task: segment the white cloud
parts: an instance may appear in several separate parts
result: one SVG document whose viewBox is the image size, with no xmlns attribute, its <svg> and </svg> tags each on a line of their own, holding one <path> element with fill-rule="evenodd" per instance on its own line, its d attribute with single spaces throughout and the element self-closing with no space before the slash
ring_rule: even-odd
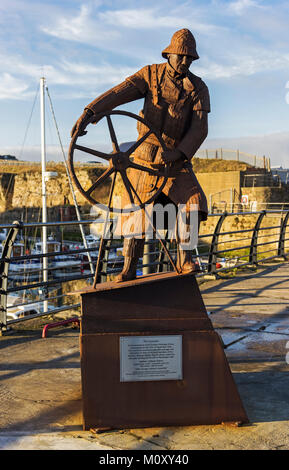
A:
<svg viewBox="0 0 289 470">
<path fill-rule="evenodd" d="M 289 54 L 288 3 L 283 0 L 270 1 L 252 0 L 209 0 L 205 2 L 194 0 L 162 0 L 158 3 L 151 0 L 139 0 L 137 4 L 129 0 L 103 1 L 100 9 L 98 0 L 88 0 L 60 2 L 45 0 L 41 2 L 25 0 L 0 0 L 0 98 L 5 120 L 1 135 L 1 143 L 17 142 L 14 115 L 25 127 L 28 111 L 24 112 L 25 106 L 19 106 L 16 99 L 33 99 L 40 76 L 45 76 L 56 108 L 60 109 L 61 121 L 67 136 L 74 120 L 87 102 L 147 64 L 162 61 L 161 50 L 169 44 L 171 36 L 176 29 L 187 27 L 195 34 L 200 60 L 192 63 L 192 71 L 203 78 L 212 80 L 209 84 L 212 100 L 212 120 L 217 114 L 213 104 L 226 101 L 228 112 L 234 116 L 225 135 L 239 134 L 241 122 L 242 134 L 250 133 L 253 121 L 258 120 L 259 124 L 252 132 L 257 132 L 264 127 L 269 132 L 285 129 L 288 94 L 284 84 L 289 80 Z M 240 96 L 239 84 L 242 83 L 242 95 L 248 92 L 254 104 L 256 96 L 258 119 L 251 117 L 243 124 L 243 116 L 233 108 L 234 97 Z M 283 122 L 279 117 L 278 124 L 263 110 L 266 106 L 264 95 L 265 81 L 271 93 L 274 87 L 274 108 L 277 116 L 284 115 Z M 216 132 L 222 133 L 225 127 L 217 123 Z M 18 130 L 20 142 L 26 128 Z M 227 85 L 230 78 L 231 95 L 227 95 Z M 67 99 L 65 106 L 58 99 Z M 34 143 L 32 136 L 29 143 Z"/>
<path fill-rule="evenodd" d="M 41 76 L 45 76 L 49 85 L 54 85 L 62 87 L 56 92 L 58 97 L 74 98 L 91 97 L 119 83 L 136 71 L 138 67 L 119 66 L 109 63 L 104 63 L 97 65 L 85 62 L 74 62 L 60 57 L 57 64 L 46 64 L 42 65 L 26 62 L 20 56 L 6 56 L 0 54 L 0 62 L 5 70 L 0 76 L 0 99 L 23 99 L 30 98 L 35 92 L 35 87 Z M 272 53 L 262 49 L 251 50 L 251 55 L 239 55 L 237 59 L 233 54 L 227 56 L 223 63 L 212 60 L 210 57 L 204 56 L 200 64 L 195 62 L 192 68 L 193 72 L 204 79 L 225 79 L 253 75 L 259 72 L 289 69 L 289 53 L 281 55 Z"/>
<path fill-rule="evenodd" d="M 68 61 L 63 61 L 60 65 L 62 70 L 66 75 L 67 84 L 73 82 L 80 85 L 90 85 L 90 87 L 92 83 L 97 83 L 98 87 L 102 87 L 104 85 L 114 85 L 124 80 L 127 76 L 131 75 L 135 72 L 135 68 L 122 66 L 116 67 L 111 64 L 104 64 L 97 66 L 90 64 L 80 62 L 78 63 L 72 63 Z"/>
<path fill-rule="evenodd" d="M 0 99 L 12 99 L 12 100 L 30 96 L 30 93 L 28 93 L 29 85 L 21 80 L 11 75 L 10 73 L 5 72 L 0 75 Z"/>
<path fill-rule="evenodd" d="M 33 20 L 31 26 L 57 39 L 53 47 L 47 40 L 47 53 L 42 56 L 8 54 L 5 49 L 0 56 L 0 63 L 3 70 L 24 83 L 45 75 L 51 83 L 73 88 L 73 83 L 78 89 L 74 91 L 74 96 L 81 96 L 89 93 L 96 83 L 99 90 L 106 86 L 112 86 L 135 71 L 143 65 L 161 60 L 161 56 L 157 54 L 156 44 L 160 44 L 160 50 L 168 44 L 173 31 L 186 26 L 197 33 L 197 47 L 202 59 L 194 64 L 195 72 L 205 78 L 217 79 L 251 75 L 263 70 L 283 68 L 288 67 L 288 56 L 285 51 L 275 50 L 270 44 L 258 47 L 258 41 L 249 34 L 244 34 L 239 27 L 234 30 L 229 23 L 224 24 L 219 21 L 221 10 L 225 16 L 230 12 L 239 16 L 250 8 L 258 8 L 260 14 L 253 17 L 257 24 L 262 11 L 263 18 L 268 9 L 255 0 L 236 0 L 228 3 L 223 0 L 208 2 L 206 8 L 193 2 L 183 2 L 176 6 L 165 8 L 166 2 L 153 6 L 140 3 L 139 8 L 105 8 L 105 4 L 99 9 L 100 2 L 85 2 L 76 10 L 70 5 L 70 9 L 50 4 L 44 21 L 40 16 L 41 6 L 28 4 L 28 14 Z M 109 51 L 120 54 L 119 63 L 123 62 L 123 55 L 130 59 L 125 62 L 131 64 L 131 58 L 136 58 L 134 67 L 121 67 L 109 55 Z M 97 53 L 82 55 L 82 44 L 95 45 Z M 102 59 L 97 66 L 92 62 L 98 53 Z M 21 14 L 25 15 L 24 2 L 18 2 Z M 23 96 L 22 86 L 17 86 L 18 94 Z M 246 22 L 254 19 L 244 15 Z M 68 40 L 67 44 L 63 44 L 63 39 Z M 12 13 L 17 10 L 11 6 Z M 6 7 L 9 13 L 9 3 Z"/>
<path fill-rule="evenodd" d="M 22 55 L 18 54 L 6 54 L 0 52 L 0 60 L 1 68 L 6 71 L 12 74 L 25 77 L 40 77 L 42 70 L 43 65 L 41 63 L 37 64 L 25 59 Z"/>
<path fill-rule="evenodd" d="M 143 58 L 143 64 L 155 62 L 159 60 L 153 51 L 157 40 L 163 47 L 169 43 L 171 32 L 179 28 L 186 27 L 197 33 L 197 48 L 202 47 L 201 60 L 194 64 L 194 68 L 201 77 L 215 79 L 252 75 L 264 70 L 276 70 L 288 67 L 288 54 L 267 44 L 259 46 L 257 38 L 252 30 L 245 33 L 247 20 L 253 22 L 252 15 L 242 17 L 240 21 L 244 23 L 244 33 L 241 26 L 235 29 L 217 23 L 218 16 L 212 14 L 214 8 L 221 7 L 225 15 L 229 13 L 240 16 L 248 10 L 254 8 L 259 10 L 258 14 L 267 17 L 270 13 L 267 6 L 262 5 L 255 0 L 238 0 L 228 3 L 221 0 L 215 0 L 205 8 L 187 3 L 182 3 L 176 8 L 166 10 L 162 7 L 140 7 L 136 9 L 131 8 L 98 10 L 92 8 L 92 4 L 82 6 L 78 15 L 62 15 L 55 18 L 53 24 L 41 28 L 46 33 L 59 38 L 90 44 L 95 44 L 100 50 L 118 52 L 128 57 Z M 105 66 L 99 66 L 96 71 L 97 79 L 100 86 L 107 84 L 115 84 L 120 75 L 117 64 L 112 67 L 107 65 L 107 81 L 101 76 L 102 70 L 105 74 Z M 78 73 L 76 64 L 74 76 L 79 79 L 76 83 L 84 85 L 90 79 L 85 80 L 84 74 Z M 163 39 L 165 30 L 170 32 L 165 41 Z M 258 21 L 258 15 L 254 15 L 254 21 Z M 83 67 L 89 71 L 89 64 Z M 137 66 L 128 73 L 135 71 Z M 147 34 L 150 29 L 152 35 Z"/>
<path fill-rule="evenodd" d="M 166 10 L 164 6 L 144 7 L 140 4 L 138 8 L 108 9 L 101 11 L 89 4 L 83 4 L 77 14 L 69 12 L 62 12 L 53 17 L 46 18 L 45 23 L 40 21 L 40 30 L 50 36 L 82 44 L 94 45 L 97 49 L 118 52 L 129 57 L 143 56 L 143 50 L 148 55 L 150 41 L 151 39 L 148 35 L 148 31 L 152 31 L 155 38 L 160 38 L 165 30 L 171 32 L 186 27 L 197 33 L 209 36 L 227 29 L 214 23 L 209 23 L 197 6 L 193 7 L 186 2 L 180 4 L 176 7 Z M 171 38 L 167 37 L 166 42 Z"/>
<path fill-rule="evenodd" d="M 94 19 L 97 15 L 89 5 L 82 5 L 79 14 L 75 16 L 71 14 L 69 15 L 62 14 L 52 20 L 48 26 L 40 25 L 40 29 L 47 34 L 62 39 L 84 43 L 94 43 L 96 46 L 104 44 L 113 40 L 117 40 L 119 35 L 117 31 L 104 28 L 101 22 Z"/>
<path fill-rule="evenodd" d="M 241 15 L 247 11 L 248 9 L 253 7 L 256 8 L 264 8 L 260 4 L 253 0 L 236 0 L 236 1 L 229 3 L 228 8 L 229 11 L 237 15 Z"/>
<path fill-rule="evenodd" d="M 260 72 L 281 70 L 285 70 L 289 68 L 289 53 L 281 54 L 273 53 L 263 49 L 250 50 L 251 54 L 247 54 L 239 55 L 237 58 L 233 55 L 227 55 L 226 60 L 222 63 L 214 61 L 207 57 L 203 59 L 204 66 L 198 66 L 198 62 L 194 67 L 194 72 L 204 78 L 215 79 L 229 78 L 247 76 L 253 75 Z"/>
<path fill-rule="evenodd" d="M 289 92 L 287 92 L 285 96 L 286 103 L 289 104 Z M 287 88 L 288 90 L 289 86 L 289 81 L 288 81 L 285 86 L 285 88 Z"/>
<path fill-rule="evenodd" d="M 99 14 L 100 20 L 109 25 L 140 30 L 141 29 L 174 28 L 176 29 L 190 26 L 194 32 L 204 32 L 208 33 L 222 29 L 216 25 L 209 24 L 198 19 L 193 20 L 192 16 L 193 10 L 191 9 L 191 16 L 184 16 L 182 9 L 182 5 L 178 10 L 166 15 L 161 14 L 163 10 L 156 8 L 147 9 L 143 8 L 133 9 L 113 10 L 107 11 Z"/>
<path fill-rule="evenodd" d="M 124 80 L 128 76 L 135 72 L 135 68 L 123 66 L 117 67 L 111 64 L 105 64 L 95 65 L 83 62 L 72 62 L 61 58 L 56 65 L 46 64 L 41 65 L 36 63 L 27 62 L 21 56 L 0 54 L 0 62 L 2 66 L 6 71 L 0 74 L 0 99 L 22 99 L 29 98 L 34 94 L 35 86 L 41 76 L 45 76 L 49 85 L 58 85 L 62 86 L 62 95 L 67 95 L 67 97 L 84 97 L 91 96 L 92 90 L 100 92 L 104 90 L 104 88 L 113 86 Z M 75 86 L 75 92 L 71 91 Z"/>
</svg>

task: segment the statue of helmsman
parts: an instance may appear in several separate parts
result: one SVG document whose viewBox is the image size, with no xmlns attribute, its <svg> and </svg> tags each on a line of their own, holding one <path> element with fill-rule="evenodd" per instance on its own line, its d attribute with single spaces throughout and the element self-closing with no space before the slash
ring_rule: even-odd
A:
<svg viewBox="0 0 289 470">
<path fill-rule="evenodd" d="M 164 205 L 169 203 L 177 207 L 185 207 L 185 223 L 191 224 L 190 207 L 197 208 L 197 234 L 200 221 L 206 220 L 208 211 L 206 197 L 189 163 L 207 136 L 208 132 L 208 114 L 210 110 L 210 100 L 208 88 L 203 80 L 188 70 L 193 62 L 199 58 L 196 48 L 196 42 L 192 33 L 187 29 L 181 29 L 173 34 L 170 44 L 161 53 L 166 61 L 158 64 L 147 65 L 118 85 L 103 94 L 86 106 L 83 113 L 72 129 L 71 135 L 77 132 L 81 135 L 88 121 L 99 113 L 110 111 L 120 105 L 144 98 L 144 106 L 139 115 L 161 134 L 167 150 L 163 150 L 159 141 L 153 133 L 135 150 L 134 159 L 159 167 L 169 165 L 168 181 L 154 202 Z M 140 237 L 128 236 L 124 238 L 123 254 L 124 258 L 124 266 L 122 272 L 114 279 L 118 282 L 135 279 L 138 260 L 143 254 L 145 233 Z M 155 190 L 157 178 L 146 172 L 141 172 L 130 168 L 130 173 L 135 189 L 141 200 Z M 192 256 L 194 251 L 183 244 L 182 235 L 176 235 L 178 245 L 177 266 L 179 272 L 193 272 L 197 269 Z M 138 121 L 138 140 L 147 132 L 147 127 Z M 127 196 L 123 194 L 124 204 Z M 190 226 L 186 232 L 190 233 Z"/>
</svg>

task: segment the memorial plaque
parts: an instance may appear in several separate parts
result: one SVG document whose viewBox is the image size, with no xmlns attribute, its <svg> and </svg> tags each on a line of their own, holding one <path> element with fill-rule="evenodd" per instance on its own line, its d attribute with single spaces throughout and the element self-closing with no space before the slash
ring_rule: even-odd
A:
<svg viewBox="0 0 289 470">
<path fill-rule="evenodd" d="M 132 336 L 120 337 L 120 382 L 139 381 L 181 380 L 182 380 L 182 335 L 163 335 L 159 336 Z"/>
</svg>

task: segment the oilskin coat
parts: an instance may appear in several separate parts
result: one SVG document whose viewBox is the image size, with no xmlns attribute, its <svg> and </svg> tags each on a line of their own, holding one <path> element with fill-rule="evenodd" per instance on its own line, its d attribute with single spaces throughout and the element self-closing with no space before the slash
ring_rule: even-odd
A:
<svg viewBox="0 0 289 470">
<path fill-rule="evenodd" d="M 139 99 L 144 98 L 144 105 L 140 115 L 155 129 L 160 132 L 167 149 L 179 149 L 190 160 L 193 156 L 192 150 L 195 145 L 195 139 L 193 115 L 199 112 L 210 112 L 210 101 L 208 89 L 204 82 L 198 77 L 190 72 L 183 78 L 176 78 L 172 69 L 168 63 L 160 63 L 146 66 L 120 84 L 103 94 L 87 106 L 95 114 L 111 110 L 120 105 Z M 171 164 L 168 181 L 161 191 L 176 204 L 197 205 L 199 210 L 204 214 L 208 213 L 206 197 L 194 173 L 183 168 L 184 161 L 180 159 Z M 152 133 L 136 150 L 133 155 L 135 161 L 145 165 L 156 164 L 163 165 L 161 158 L 162 149 L 158 140 Z M 160 183 L 160 179 L 145 172 L 129 168 L 129 177 L 142 202 L 148 200 Z M 145 135 L 149 129 L 143 124 L 138 121 L 138 139 Z M 125 191 L 121 200 L 123 207 L 130 203 L 128 195 Z"/>
</svg>

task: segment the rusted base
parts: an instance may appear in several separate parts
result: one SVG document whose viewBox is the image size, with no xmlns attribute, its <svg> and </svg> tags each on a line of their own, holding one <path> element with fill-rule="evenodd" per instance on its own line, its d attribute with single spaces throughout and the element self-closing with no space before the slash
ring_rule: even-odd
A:
<svg viewBox="0 0 289 470">
<path fill-rule="evenodd" d="M 97 428 L 91 428 L 89 429 L 91 433 L 96 434 L 101 434 L 106 432 L 113 431 L 113 428 L 109 427 L 101 427 Z"/>
<path fill-rule="evenodd" d="M 239 427 L 243 425 L 243 424 L 247 424 L 248 423 L 244 423 L 240 421 L 231 422 L 229 421 L 227 422 L 223 422 L 222 425 L 229 427 Z"/>
<path fill-rule="evenodd" d="M 82 308 L 82 316 L 80 342 L 81 346 L 81 362 L 83 401 L 83 426 L 86 431 L 92 428 L 122 428 L 196 425 L 203 424 L 220 424 L 226 422 L 248 423 L 248 419 L 230 370 L 219 336 L 214 330 L 205 308 L 195 277 L 191 274 L 183 275 L 168 273 L 160 276 L 154 275 L 135 281 L 130 281 L 110 287 L 104 284 L 99 284 L 96 290 L 85 291 L 81 294 Z M 120 337 L 129 336 L 160 336 L 163 335 L 182 335 L 182 380 L 160 380 L 125 382 L 120 382 Z"/>
</svg>

